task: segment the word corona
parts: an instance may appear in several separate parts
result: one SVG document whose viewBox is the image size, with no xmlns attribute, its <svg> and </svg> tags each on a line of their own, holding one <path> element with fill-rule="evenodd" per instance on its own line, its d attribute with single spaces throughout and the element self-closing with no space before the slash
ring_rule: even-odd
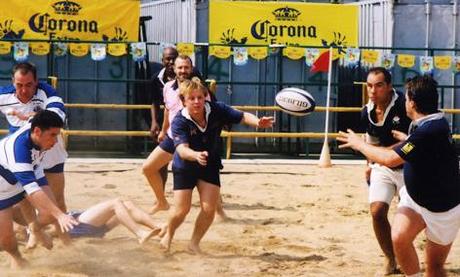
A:
<svg viewBox="0 0 460 277">
<path fill-rule="evenodd" d="M 57 19 L 51 18 L 48 13 L 42 14 L 36 13 L 30 17 L 29 22 L 29 26 L 32 31 L 38 33 L 42 33 L 46 34 L 50 32 L 61 31 L 75 32 L 84 33 L 98 33 L 98 23 L 95 21 L 79 20 Z"/>
<path fill-rule="evenodd" d="M 297 26 L 291 25 L 274 25 L 268 20 L 263 21 L 259 20 L 252 24 L 251 29 L 251 33 L 254 38 L 260 40 L 268 41 L 269 39 L 273 39 L 286 37 L 311 38 L 317 38 L 317 31 L 315 26 L 311 25 L 312 26 L 298 25 Z"/>
</svg>

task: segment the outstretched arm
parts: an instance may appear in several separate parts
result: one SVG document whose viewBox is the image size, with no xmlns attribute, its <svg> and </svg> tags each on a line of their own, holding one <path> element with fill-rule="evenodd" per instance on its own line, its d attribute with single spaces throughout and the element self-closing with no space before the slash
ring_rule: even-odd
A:
<svg viewBox="0 0 460 277">
<path fill-rule="evenodd" d="M 351 148 L 362 153 L 367 158 L 380 164 L 384 165 L 388 167 L 393 167 L 398 166 L 404 163 L 404 161 L 394 150 L 376 146 L 371 145 L 365 142 L 362 138 L 355 134 L 352 130 L 348 129 L 347 133 L 340 131 L 337 140 L 345 144 L 339 145 L 339 148 Z"/>
<path fill-rule="evenodd" d="M 57 220 L 61 228 L 61 232 L 66 232 L 72 229 L 74 225 L 78 225 L 78 223 L 73 217 L 62 212 L 53 202 L 43 190 L 39 189 L 31 193 L 27 198 L 35 208 L 36 208 L 41 212 L 49 213 L 53 217 Z"/>
<path fill-rule="evenodd" d="M 241 122 L 242 123 L 253 127 L 260 128 L 268 128 L 272 127 L 274 122 L 274 118 L 272 117 L 263 117 L 259 118 L 253 114 L 245 112 L 243 114 L 243 118 Z"/>
<path fill-rule="evenodd" d="M 194 150 L 190 148 L 188 144 L 182 143 L 184 144 L 177 145 L 176 150 L 179 155 L 183 160 L 194 161 L 198 162 L 201 165 L 206 166 L 207 162 L 208 152 L 206 151 L 194 151 Z"/>
</svg>

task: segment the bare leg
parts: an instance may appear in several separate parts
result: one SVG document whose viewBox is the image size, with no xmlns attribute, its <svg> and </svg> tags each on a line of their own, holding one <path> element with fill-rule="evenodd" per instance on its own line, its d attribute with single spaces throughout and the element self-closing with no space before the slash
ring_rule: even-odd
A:
<svg viewBox="0 0 460 277">
<path fill-rule="evenodd" d="M 416 251 L 414 247 L 413 242 L 416 237 L 426 226 L 421 216 L 413 210 L 406 207 L 402 207 L 398 209 L 394 219 L 392 230 L 392 240 L 396 258 L 404 274 L 409 275 L 415 274 L 420 272 L 419 260 Z"/>
<path fill-rule="evenodd" d="M 201 240 L 209 228 L 213 221 L 216 209 L 217 202 L 220 195 L 220 187 L 201 180 L 199 180 L 197 186 L 200 196 L 200 203 L 201 209 L 195 223 L 195 227 L 192 236 L 189 246 L 189 248 L 193 253 L 200 254 L 202 253 L 199 244 Z"/>
<path fill-rule="evenodd" d="M 55 219 L 55 218 L 50 215 L 44 215 L 41 213 L 38 214 L 39 223 L 43 226 L 53 223 L 55 231 L 60 240 L 64 243 L 63 244 L 67 245 L 71 244 L 71 240 L 68 234 L 64 232 L 62 232 L 58 223 Z M 43 186 L 41 187 L 42 189 L 53 202 L 57 205 L 58 205 L 56 199 L 52 190 L 50 186 L 48 184 L 47 186 Z"/>
<path fill-rule="evenodd" d="M 370 204 L 370 211 L 371 213 L 374 232 L 378 242 L 386 258 L 386 262 L 384 268 L 384 274 L 387 275 L 393 274 L 398 272 L 391 237 L 391 228 L 390 224 L 388 220 L 388 215 L 389 205 L 384 202 L 374 202 Z"/>
<path fill-rule="evenodd" d="M 165 185 L 167 181 L 168 173 L 168 166 L 166 163 L 166 165 L 162 167 L 159 171 L 162 181 L 163 187 L 163 191 L 165 191 Z"/>
<path fill-rule="evenodd" d="M 136 206 L 130 201 L 123 201 L 124 206 L 127 208 L 133 219 L 136 223 L 141 224 L 153 230 L 158 229 L 159 227 L 154 221 L 151 217 L 151 216 L 141 209 Z"/>
<path fill-rule="evenodd" d="M 223 195 L 219 194 L 219 197 L 217 201 L 216 210 L 216 214 L 219 220 L 223 222 L 229 220 L 229 218 L 225 212 L 225 210 L 223 208 L 223 201 L 222 196 Z"/>
<path fill-rule="evenodd" d="M 426 269 L 426 273 L 425 271 L 427 277 L 443 277 L 447 276 L 445 271 L 444 266 L 446 260 L 452 244 L 446 245 L 440 245 L 433 242 L 429 240 L 427 240 L 425 251 L 426 255 L 425 259 Z"/>
<path fill-rule="evenodd" d="M 102 226 L 107 224 L 109 229 L 114 228 L 118 222 L 123 225 L 137 237 L 140 243 L 143 243 L 155 233 L 157 234 L 160 230 L 153 230 L 147 231 L 142 229 L 134 220 L 131 216 L 127 208 L 120 199 L 115 199 L 107 201 L 94 205 L 80 215 L 78 219 L 80 222 L 93 225 L 94 226 Z M 115 217 L 117 221 L 110 220 Z"/>
<path fill-rule="evenodd" d="M 160 246 L 167 251 L 170 251 L 170 246 L 176 230 L 182 223 L 189 212 L 191 207 L 192 190 L 174 190 L 174 213 L 169 217 L 166 233 L 160 242 Z"/>
<path fill-rule="evenodd" d="M 17 247 L 17 243 L 13 229 L 13 212 L 11 207 L 6 209 L 0 210 L 0 245 L 1 249 L 5 251 L 10 257 L 11 262 L 9 266 L 13 269 L 18 269 L 23 267 L 27 265 L 27 261 L 22 257 Z"/>
<path fill-rule="evenodd" d="M 18 204 L 23 218 L 26 223 L 29 230 L 29 237 L 26 245 L 26 249 L 33 249 L 39 244 L 48 249 L 52 249 L 53 245 L 52 239 L 45 233 L 43 232 L 42 227 L 38 222 L 35 209 L 28 200 L 23 200 Z"/>
<path fill-rule="evenodd" d="M 169 153 L 157 146 L 149 156 L 143 165 L 142 169 L 144 174 L 147 179 L 149 184 L 154 192 L 157 199 L 157 203 L 153 207 L 150 212 L 152 214 L 162 210 L 169 210 L 169 204 L 166 199 L 164 193 L 164 181 L 159 171 L 164 167 L 171 161 L 173 156 Z"/>
</svg>

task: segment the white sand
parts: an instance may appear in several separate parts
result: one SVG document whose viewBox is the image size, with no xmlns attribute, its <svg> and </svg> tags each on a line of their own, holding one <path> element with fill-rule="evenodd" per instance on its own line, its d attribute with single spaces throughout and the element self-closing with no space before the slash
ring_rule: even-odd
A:
<svg viewBox="0 0 460 277">
<path fill-rule="evenodd" d="M 363 181 L 364 165 L 337 165 L 327 169 L 321 169 L 314 165 L 298 164 L 233 164 L 226 164 L 222 176 L 222 192 L 227 213 L 233 220 L 226 222 L 214 222 L 202 242 L 202 249 L 210 255 L 203 257 L 188 254 L 185 250 L 198 209 L 198 195 L 194 195 L 192 210 L 184 223 L 177 231 L 170 255 L 166 255 L 160 250 L 158 238 L 154 238 L 141 247 L 136 240 L 124 227 L 117 227 L 103 239 L 77 239 L 72 247 L 64 247 L 59 241 L 55 241 L 55 247 L 51 252 L 40 247 L 23 255 L 31 262 L 32 268 L 14 273 L 6 268 L 8 264 L 4 253 L 0 253 L 0 276 L 211 276 L 372 276 L 381 268 L 383 256 L 373 235 L 367 201 L 367 188 Z M 139 163 L 119 163 L 114 164 L 102 163 L 90 164 L 84 163 L 69 163 L 66 168 L 67 187 L 66 192 L 68 207 L 72 210 L 80 210 L 100 201 L 116 197 L 128 198 L 147 211 L 152 205 L 155 197 L 142 176 Z M 447 263 L 450 276 L 460 276 L 460 244 L 455 243 Z M 172 202 L 172 177 L 170 173 L 167 186 L 167 198 Z M 168 212 L 161 212 L 153 217 L 160 223 L 165 222 Z M 416 244 L 423 262 L 422 244 L 423 233 Z M 22 243 L 19 250 L 25 251 Z"/>
</svg>

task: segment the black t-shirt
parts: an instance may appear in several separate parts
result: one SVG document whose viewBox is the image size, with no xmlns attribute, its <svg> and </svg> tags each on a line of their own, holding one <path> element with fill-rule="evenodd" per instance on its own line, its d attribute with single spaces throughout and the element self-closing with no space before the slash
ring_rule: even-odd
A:
<svg viewBox="0 0 460 277">
<path fill-rule="evenodd" d="M 453 144 L 448 122 L 441 113 L 436 113 L 424 118 L 419 122 L 415 129 L 404 143 L 395 147 L 394 149 L 398 155 L 406 161 L 404 165 L 404 178 L 407 191 L 411 198 L 418 204 L 433 212 L 444 212 L 460 204 L 460 191 L 459 160 Z"/>
<path fill-rule="evenodd" d="M 404 95 L 400 92 L 394 91 L 392 100 L 385 113 L 383 122 L 378 124 L 376 122 L 375 107 L 374 103 L 370 102 L 361 110 L 361 131 L 366 132 L 370 139 L 372 144 L 376 144 L 382 146 L 391 146 L 398 142 L 393 136 L 391 132 L 392 130 L 396 130 L 407 133 L 411 121 L 407 116 L 405 108 L 405 100 Z"/>
</svg>

